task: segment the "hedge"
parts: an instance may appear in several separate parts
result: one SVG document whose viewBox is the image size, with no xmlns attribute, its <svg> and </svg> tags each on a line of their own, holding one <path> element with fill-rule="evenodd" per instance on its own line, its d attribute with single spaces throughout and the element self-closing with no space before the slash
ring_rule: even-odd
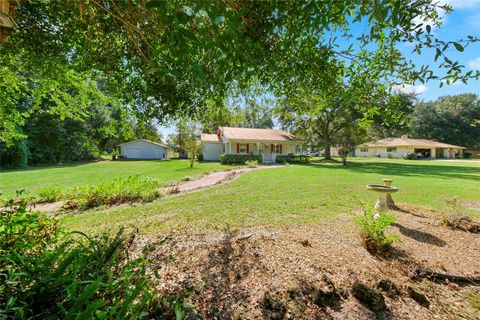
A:
<svg viewBox="0 0 480 320">
<path fill-rule="evenodd" d="M 224 154 L 220 156 L 220 162 L 223 164 L 245 164 L 246 161 L 258 161 L 258 163 L 262 163 L 262 156 L 260 155 L 248 154 Z"/>
<path fill-rule="evenodd" d="M 310 156 L 306 155 L 278 155 L 276 158 L 276 162 L 279 163 L 308 163 L 310 160 Z"/>
</svg>

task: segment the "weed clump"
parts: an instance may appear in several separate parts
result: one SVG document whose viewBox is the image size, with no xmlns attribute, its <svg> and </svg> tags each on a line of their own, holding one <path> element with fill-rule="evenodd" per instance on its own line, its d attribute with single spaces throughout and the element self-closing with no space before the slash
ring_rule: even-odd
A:
<svg viewBox="0 0 480 320">
<path fill-rule="evenodd" d="M 452 229 L 454 229 L 474 233 L 480 233 L 480 224 L 474 221 L 463 213 L 463 209 L 458 200 L 458 197 L 455 197 L 444 200 L 449 208 L 449 211 L 443 214 L 440 222 L 444 225 Z"/>
</svg>

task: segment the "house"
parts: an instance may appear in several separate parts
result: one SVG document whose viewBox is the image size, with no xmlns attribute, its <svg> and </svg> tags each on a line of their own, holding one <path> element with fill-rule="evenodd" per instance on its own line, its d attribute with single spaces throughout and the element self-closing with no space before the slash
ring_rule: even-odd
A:
<svg viewBox="0 0 480 320">
<path fill-rule="evenodd" d="M 242 128 L 228 127 L 220 127 L 215 134 L 201 134 L 201 146 L 204 160 L 213 161 L 219 161 L 221 154 L 256 154 L 261 155 L 264 163 L 270 163 L 274 162 L 277 155 L 299 154 L 301 149 L 302 140 L 297 137 L 282 130 L 270 129 Z"/>
<path fill-rule="evenodd" d="M 126 159 L 167 159 L 168 155 L 169 147 L 166 145 L 154 142 L 144 139 L 140 139 L 132 141 L 117 145 L 120 147 L 120 157 Z"/>
<path fill-rule="evenodd" d="M 402 136 L 399 138 L 387 138 L 368 143 L 362 144 L 355 147 L 355 156 L 362 157 L 398 158 L 400 158 L 408 153 L 413 153 L 417 155 L 417 158 L 435 159 L 440 158 L 453 159 L 457 157 L 461 157 L 464 147 L 429 140 L 408 138 L 408 136 Z"/>
</svg>

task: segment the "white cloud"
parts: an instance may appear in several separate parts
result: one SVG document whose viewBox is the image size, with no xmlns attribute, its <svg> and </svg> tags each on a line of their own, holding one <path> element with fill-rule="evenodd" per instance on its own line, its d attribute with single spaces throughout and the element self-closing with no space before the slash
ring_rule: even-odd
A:
<svg viewBox="0 0 480 320">
<path fill-rule="evenodd" d="M 446 5 L 452 6 L 453 10 L 463 10 L 468 9 L 473 12 L 478 12 L 480 9 L 480 0 L 439 0 L 438 3 L 439 6 Z M 424 30 L 426 25 L 431 25 L 432 30 L 438 28 L 433 23 L 433 21 L 423 16 L 419 16 L 413 19 L 416 24 L 424 23 Z M 447 21 L 447 16 L 445 11 L 441 9 L 438 9 L 438 13 L 440 18 L 444 26 Z M 476 18 L 478 18 L 478 15 L 474 15 L 468 19 L 470 24 L 475 26 L 479 26 L 480 24 Z"/>
<path fill-rule="evenodd" d="M 468 67 L 469 67 L 474 70 L 480 70 L 480 57 L 477 58 L 473 60 L 470 60 L 468 63 Z"/>
<path fill-rule="evenodd" d="M 393 91 L 401 92 L 404 93 L 408 93 L 421 94 L 427 91 L 428 89 L 428 87 L 422 84 L 417 85 L 407 84 L 404 84 L 400 85 L 395 85 L 392 87 Z"/>
</svg>

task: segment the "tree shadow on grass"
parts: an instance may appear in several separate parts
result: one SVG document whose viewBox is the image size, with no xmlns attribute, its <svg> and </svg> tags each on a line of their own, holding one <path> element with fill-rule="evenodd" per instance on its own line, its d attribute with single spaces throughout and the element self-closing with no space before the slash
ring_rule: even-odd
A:
<svg viewBox="0 0 480 320">
<path fill-rule="evenodd" d="M 416 176 L 420 177 L 424 176 L 435 177 L 444 179 L 448 179 L 452 178 L 470 180 L 480 181 L 480 168 L 474 167 L 440 165 L 430 165 L 422 163 L 418 165 L 382 162 L 370 162 L 362 163 L 350 162 L 345 166 L 333 164 L 317 163 L 298 164 L 300 165 L 315 168 L 328 168 L 334 170 L 344 170 L 362 173 L 368 173 L 381 174 L 387 176 Z"/>
<path fill-rule="evenodd" d="M 401 234 L 408 237 L 420 242 L 432 245 L 439 247 L 442 247 L 446 245 L 446 242 L 436 236 L 429 233 L 414 229 L 408 228 L 397 223 L 394 223 L 393 226 L 397 227 Z"/>
</svg>

